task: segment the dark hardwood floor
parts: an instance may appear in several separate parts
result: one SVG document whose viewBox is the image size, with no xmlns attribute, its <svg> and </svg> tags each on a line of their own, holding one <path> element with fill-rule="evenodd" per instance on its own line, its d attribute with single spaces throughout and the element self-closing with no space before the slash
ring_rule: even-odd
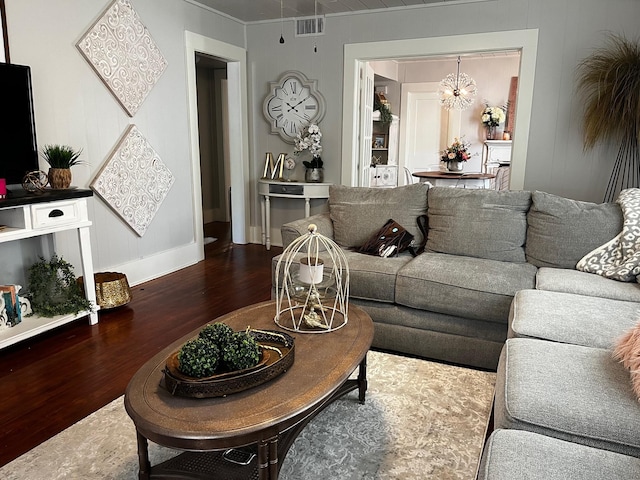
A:
<svg viewBox="0 0 640 480">
<path fill-rule="evenodd" d="M 269 299 L 271 285 L 270 260 L 282 250 L 274 247 L 268 252 L 262 245 L 236 245 L 229 242 L 229 224 L 208 224 L 204 236 L 217 237 L 218 241 L 205 245 L 206 259 L 195 265 L 155 280 L 132 287 L 133 299 L 127 306 L 100 312 L 98 325 L 90 326 L 85 318 L 0 351 L 0 466 L 4 465 L 123 394 L 131 377 L 144 362 L 169 344 L 200 326 L 224 314 L 244 306 Z"/>
</svg>

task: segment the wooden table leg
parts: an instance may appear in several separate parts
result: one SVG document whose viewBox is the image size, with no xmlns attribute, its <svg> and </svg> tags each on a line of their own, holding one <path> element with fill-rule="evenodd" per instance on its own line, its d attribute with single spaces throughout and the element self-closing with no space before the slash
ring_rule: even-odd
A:
<svg viewBox="0 0 640 480">
<path fill-rule="evenodd" d="M 279 466 L 278 453 L 277 449 L 278 445 L 278 437 L 276 436 L 269 440 L 269 476 L 270 480 L 277 480 L 278 478 Z"/>
<path fill-rule="evenodd" d="M 364 404 L 365 402 L 365 396 L 368 385 L 367 386 L 366 369 L 366 354 L 359 366 L 358 380 L 359 399 L 359 403 Z"/>
<path fill-rule="evenodd" d="M 278 437 L 277 436 L 264 440 L 260 441 L 258 445 L 258 466 L 259 480 L 277 480 L 279 467 L 278 462 L 278 453 L 277 449 L 278 445 Z"/>
<path fill-rule="evenodd" d="M 148 454 L 148 440 L 137 431 L 138 458 L 139 460 L 139 474 L 138 476 L 139 480 L 148 480 L 150 477 L 150 472 L 151 468 L 149 459 Z"/>
</svg>

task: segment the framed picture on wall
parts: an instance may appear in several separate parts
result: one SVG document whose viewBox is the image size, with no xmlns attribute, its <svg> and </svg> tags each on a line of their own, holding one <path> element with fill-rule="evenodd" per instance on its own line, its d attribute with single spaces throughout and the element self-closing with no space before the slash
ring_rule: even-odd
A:
<svg viewBox="0 0 640 480">
<path fill-rule="evenodd" d="M 9 48 L 8 42 L 7 27 L 6 15 L 5 6 L 5 0 L 0 0 L 1 28 L 0 26 L 3 40 L 3 45 L 4 47 L 0 53 L 0 62 L 10 63 Z"/>
<path fill-rule="evenodd" d="M 385 134 L 374 134 L 372 138 L 372 148 L 377 149 L 382 149 L 387 148 L 387 135 Z"/>
</svg>

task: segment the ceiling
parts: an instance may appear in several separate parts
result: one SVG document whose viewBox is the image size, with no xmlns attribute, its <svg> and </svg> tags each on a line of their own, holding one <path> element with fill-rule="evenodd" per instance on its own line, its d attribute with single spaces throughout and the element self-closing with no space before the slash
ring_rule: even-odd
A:
<svg viewBox="0 0 640 480">
<path fill-rule="evenodd" d="M 253 22 L 279 19 L 281 15 L 281 0 L 187 0 L 193 3 L 198 3 L 244 22 Z M 436 3 L 443 3 L 450 0 L 317 0 L 317 14 L 322 15 L 352 13 L 358 11 L 404 8 Z M 283 0 L 282 14 L 284 18 L 313 16 L 316 8 L 315 0 Z"/>
</svg>

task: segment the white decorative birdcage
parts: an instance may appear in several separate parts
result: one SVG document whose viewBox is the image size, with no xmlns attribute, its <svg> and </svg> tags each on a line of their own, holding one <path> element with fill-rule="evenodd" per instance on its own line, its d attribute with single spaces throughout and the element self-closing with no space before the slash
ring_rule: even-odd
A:
<svg viewBox="0 0 640 480">
<path fill-rule="evenodd" d="M 349 270 L 345 254 L 337 244 L 327 237 L 318 233 L 316 224 L 309 224 L 308 233 L 297 238 L 284 250 L 276 265 L 276 308 L 275 323 L 286 330 L 304 333 L 325 333 L 334 331 L 346 325 L 348 320 Z"/>
</svg>

